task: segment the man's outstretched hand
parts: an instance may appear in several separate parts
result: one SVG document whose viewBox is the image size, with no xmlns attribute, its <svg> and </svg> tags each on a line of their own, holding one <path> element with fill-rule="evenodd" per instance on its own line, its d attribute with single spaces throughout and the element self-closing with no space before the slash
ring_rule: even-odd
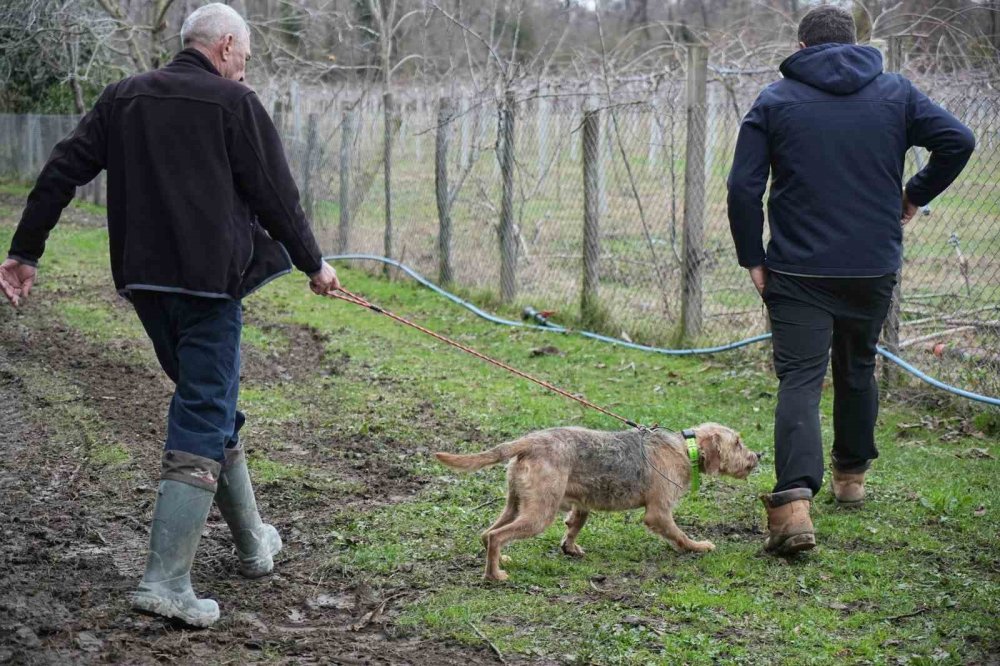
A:
<svg viewBox="0 0 1000 666">
<path fill-rule="evenodd" d="M 338 290 L 341 286 L 335 270 L 324 260 L 321 270 L 310 278 L 310 288 L 316 295 L 328 295 Z"/>
<path fill-rule="evenodd" d="M 21 299 L 25 298 L 29 295 L 36 276 L 37 270 L 34 266 L 22 263 L 9 257 L 0 266 L 0 290 L 14 307 L 19 307 Z"/>
</svg>

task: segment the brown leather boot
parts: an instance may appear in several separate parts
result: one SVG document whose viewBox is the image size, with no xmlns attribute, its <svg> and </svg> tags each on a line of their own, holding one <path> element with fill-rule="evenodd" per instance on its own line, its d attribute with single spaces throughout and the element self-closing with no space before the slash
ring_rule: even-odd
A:
<svg viewBox="0 0 1000 666">
<path fill-rule="evenodd" d="M 864 484 L 865 472 L 851 473 L 839 471 L 834 467 L 832 477 L 832 487 L 835 499 L 837 505 L 846 508 L 857 508 L 863 504 L 865 497 L 865 489 Z"/>
<path fill-rule="evenodd" d="M 799 488 L 760 496 L 767 510 L 769 534 L 765 543 L 765 551 L 780 555 L 790 555 L 813 548 L 816 544 L 814 530 L 809 514 L 812 491 L 806 488 Z"/>
</svg>

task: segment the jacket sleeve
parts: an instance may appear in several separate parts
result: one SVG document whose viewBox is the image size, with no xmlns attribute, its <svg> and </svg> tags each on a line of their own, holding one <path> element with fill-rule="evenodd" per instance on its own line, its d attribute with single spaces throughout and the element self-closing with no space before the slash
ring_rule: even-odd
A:
<svg viewBox="0 0 1000 666">
<path fill-rule="evenodd" d="M 240 195 L 247 203 L 270 236 L 284 245 L 296 267 L 307 274 L 317 273 L 322 266 L 322 256 L 300 203 L 299 193 L 292 177 L 278 133 L 255 93 L 250 93 L 243 98 L 235 111 L 230 140 L 230 160 L 235 184 Z"/>
<path fill-rule="evenodd" d="M 909 201 L 918 206 L 926 205 L 948 187 L 965 167 L 975 147 L 975 139 L 971 131 L 951 114 L 933 102 L 911 84 L 907 107 L 907 145 L 927 148 L 931 154 L 927 164 L 907 182 L 905 189 Z"/>
<path fill-rule="evenodd" d="M 740 266 L 747 268 L 762 265 L 766 258 L 762 240 L 764 219 L 762 200 L 766 187 L 770 169 L 769 143 L 767 133 L 767 115 L 761 95 L 756 101 L 741 123 L 735 151 L 734 161 L 728 180 L 728 213 L 731 230 Z"/>
<path fill-rule="evenodd" d="M 107 133 L 114 91 L 113 85 L 104 90 L 94 108 L 83 117 L 73 132 L 55 146 L 40 173 L 28 197 L 26 205 L 10 246 L 9 256 L 25 264 L 36 265 L 44 252 L 47 238 L 57 223 L 63 210 L 75 196 L 75 188 L 90 182 L 105 166 L 107 153 Z"/>
</svg>

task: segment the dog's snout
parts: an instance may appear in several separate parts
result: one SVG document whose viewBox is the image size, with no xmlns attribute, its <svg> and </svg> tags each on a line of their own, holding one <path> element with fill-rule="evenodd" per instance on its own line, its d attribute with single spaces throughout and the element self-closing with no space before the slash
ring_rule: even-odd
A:
<svg viewBox="0 0 1000 666">
<path fill-rule="evenodd" d="M 766 452 L 762 450 L 763 451 L 755 452 L 754 453 L 758 461 L 762 460 L 764 457 Z"/>
</svg>

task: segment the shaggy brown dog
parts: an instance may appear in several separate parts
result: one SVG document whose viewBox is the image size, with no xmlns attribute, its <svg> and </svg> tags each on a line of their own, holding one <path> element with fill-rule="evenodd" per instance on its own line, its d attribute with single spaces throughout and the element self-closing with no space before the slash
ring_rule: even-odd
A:
<svg viewBox="0 0 1000 666">
<path fill-rule="evenodd" d="M 565 554 L 579 557 L 585 553 L 575 541 L 591 510 L 615 511 L 645 507 L 644 524 L 663 537 L 678 551 L 708 552 L 715 548 L 710 541 L 693 541 L 673 522 L 672 509 L 690 485 L 691 465 L 686 443 L 681 435 L 663 430 L 616 432 L 603 432 L 568 426 L 536 432 L 475 455 L 435 454 L 439 461 L 460 471 L 473 471 L 510 459 L 507 472 L 508 494 L 505 508 L 494 524 L 481 535 L 487 551 L 486 579 L 505 580 L 508 574 L 500 569 L 501 549 L 508 542 L 533 536 L 545 531 L 560 510 L 569 511 L 565 521 L 567 530 L 561 545 Z M 760 455 L 746 448 L 737 432 L 719 424 L 707 423 L 694 429 L 699 453 L 699 470 L 710 475 L 726 474 L 743 480 L 757 467 Z"/>
</svg>

